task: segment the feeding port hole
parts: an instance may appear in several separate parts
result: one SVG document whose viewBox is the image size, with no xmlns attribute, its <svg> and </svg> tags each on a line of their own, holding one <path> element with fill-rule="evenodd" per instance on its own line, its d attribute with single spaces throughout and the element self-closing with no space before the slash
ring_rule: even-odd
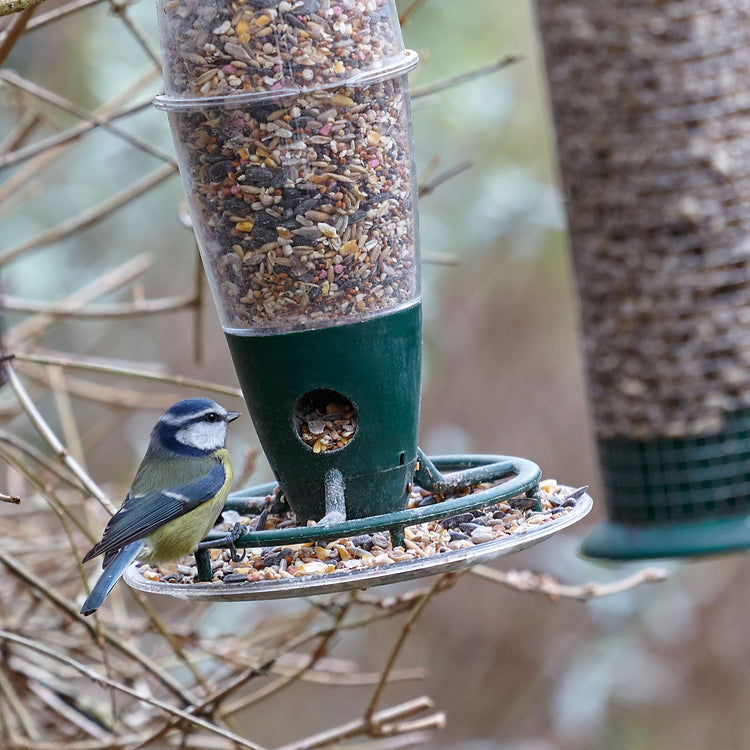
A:
<svg viewBox="0 0 750 750">
<path fill-rule="evenodd" d="M 317 389 L 304 394 L 297 402 L 294 412 L 294 422 L 297 436 L 316 453 L 328 452 L 342 449 L 356 434 L 358 422 L 357 409 L 350 399 L 340 393 L 330 389 Z"/>
</svg>

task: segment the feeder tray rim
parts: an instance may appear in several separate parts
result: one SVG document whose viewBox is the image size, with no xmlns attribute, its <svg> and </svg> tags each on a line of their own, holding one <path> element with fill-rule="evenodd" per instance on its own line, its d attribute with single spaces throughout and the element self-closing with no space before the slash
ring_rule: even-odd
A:
<svg viewBox="0 0 750 750">
<path fill-rule="evenodd" d="M 328 594 L 357 589 L 365 589 L 375 586 L 408 581 L 428 576 L 457 571 L 529 548 L 584 518 L 593 507 L 593 499 L 586 493 L 578 498 L 574 507 L 561 517 L 522 533 L 427 557 L 368 568 L 337 571 L 321 575 L 303 576 L 297 578 L 237 583 L 204 583 L 184 584 L 149 581 L 142 576 L 137 565 L 133 564 L 127 568 L 123 577 L 126 583 L 133 588 L 141 591 L 171 596 L 178 599 L 208 602 L 231 601 L 267 600 Z"/>
<path fill-rule="evenodd" d="M 356 74 L 347 79 L 309 87 L 291 87 L 270 91 L 262 91 L 206 97 L 185 97 L 162 94 L 155 96 L 152 103 L 156 109 L 174 112 L 214 109 L 237 109 L 249 104 L 278 103 L 282 100 L 293 98 L 304 94 L 346 87 L 363 87 L 381 81 L 396 78 L 413 70 L 419 62 L 419 56 L 415 51 L 406 49 L 396 60 L 376 69 L 370 69 Z"/>
<path fill-rule="evenodd" d="M 336 571 L 320 575 L 286 579 L 233 583 L 204 583 L 184 584 L 149 581 L 143 577 L 135 563 L 125 570 L 124 579 L 129 586 L 142 591 L 204 601 L 236 601 L 284 598 L 332 593 L 409 580 L 462 569 L 527 548 L 580 520 L 590 512 L 593 502 L 589 494 L 582 494 L 573 507 L 558 518 L 516 534 L 431 556 L 369 568 Z M 448 455 L 429 458 L 436 468 L 457 470 L 510 463 L 512 468 L 521 468 L 526 475 L 520 485 L 517 476 L 502 484 L 464 496 L 429 506 L 399 512 L 400 514 L 428 511 L 443 505 L 445 518 L 463 511 L 452 504 L 446 508 L 446 504 L 458 501 L 467 510 L 477 506 L 476 497 L 481 496 L 480 508 L 538 486 L 541 472 L 531 460 L 507 456 L 487 455 Z M 251 491 L 254 498 L 277 485 L 274 481 L 248 490 L 233 493 L 235 497 L 241 492 L 247 497 Z M 410 526 L 424 521 L 419 514 L 409 521 L 389 522 L 382 528 Z M 332 528 L 339 538 L 347 535 L 340 533 L 341 523 L 333 527 L 300 527 L 305 531 L 330 532 Z M 377 516 L 343 523 L 370 523 Z M 379 518 L 387 518 L 395 514 L 384 514 Z M 274 532 L 254 532 L 259 535 Z M 273 546 L 283 546 L 285 540 Z M 300 531 L 296 528 L 281 531 Z"/>
</svg>

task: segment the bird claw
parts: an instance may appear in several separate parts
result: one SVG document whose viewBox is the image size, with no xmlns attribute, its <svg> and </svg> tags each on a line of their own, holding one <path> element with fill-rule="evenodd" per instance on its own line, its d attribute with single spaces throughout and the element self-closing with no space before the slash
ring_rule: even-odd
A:
<svg viewBox="0 0 750 750">
<path fill-rule="evenodd" d="M 238 562 L 242 560 L 245 555 L 244 551 L 238 555 L 235 545 L 236 540 L 242 535 L 244 526 L 239 522 L 237 522 L 228 533 L 228 538 L 229 540 L 227 545 L 233 562 Z"/>
<path fill-rule="evenodd" d="M 228 548 L 233 562 L 240 562 L 244 557 L 244 553 L 238 554 L 235 544 L 236 540 L 241 536 L 244 530 L 244 526 L 238 521 L 225 535 L 218 539 L 200 542 L 197 549 Z"/>
</svg>

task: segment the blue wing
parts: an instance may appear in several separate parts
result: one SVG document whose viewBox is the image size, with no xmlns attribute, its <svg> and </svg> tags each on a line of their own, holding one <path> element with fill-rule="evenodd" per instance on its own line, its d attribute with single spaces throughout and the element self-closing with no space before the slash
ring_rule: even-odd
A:
<svg viewBox="0 0 750 750">
<path fill-rule="evenodd" d="M 169 522 L 189 512 L 214 497 L 225 483 L 226 477 L 223 465 L 217 461 L 214 467 L 206 474 L 191 483 L 167 487 L 160 490 L 136 494 L 129 493 L 118 512 L 112 517 L 105 528 L 102 538 L 83 558 L 83 563 L 100 554 L 105 553 L 104 565 L 105 569 L 113 557 L 125 546 L 145 538 L 152 532 Z"/>
</svg>

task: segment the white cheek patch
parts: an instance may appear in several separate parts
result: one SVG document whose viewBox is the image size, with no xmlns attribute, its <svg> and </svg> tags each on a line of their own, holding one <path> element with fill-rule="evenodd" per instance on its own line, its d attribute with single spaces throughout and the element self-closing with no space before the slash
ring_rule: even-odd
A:
<svg viewBox="0 0 750 750">
<path fill-rule="evenodd" d="M 205 451 L 212 451 L 217 449 L 223 447 L 226 436 L 226 422 L 215 422 L 211 423 L 203 422 L 196 422 L 177 431 L 175 435 L 176 440 L 185 445 Z"/>
</svg>

